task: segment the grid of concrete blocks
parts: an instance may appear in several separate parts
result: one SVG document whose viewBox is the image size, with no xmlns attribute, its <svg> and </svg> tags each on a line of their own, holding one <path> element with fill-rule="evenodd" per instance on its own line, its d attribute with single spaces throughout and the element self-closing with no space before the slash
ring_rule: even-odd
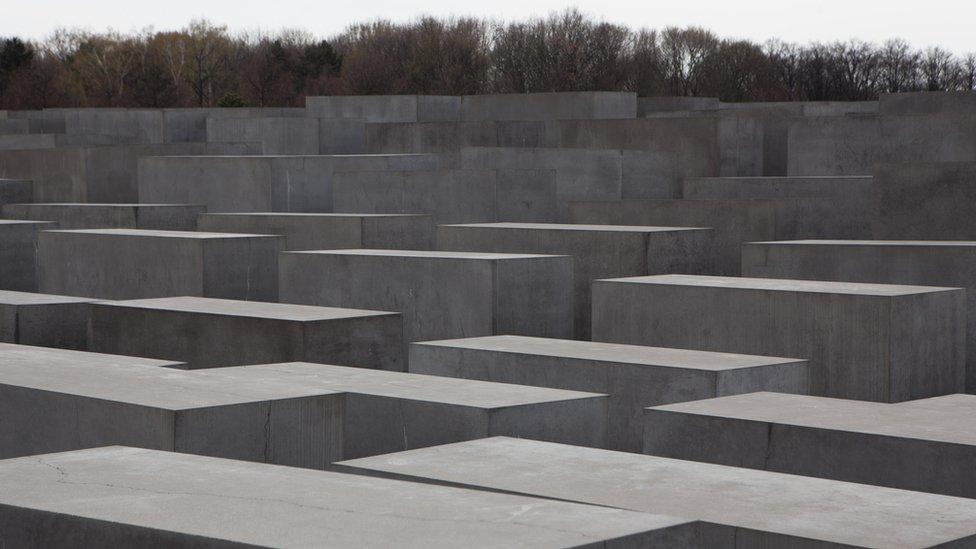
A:
<svg viewBox="0 0 976 549">
<path fill-rule="evenodd" d="M 733 104 L 699 98 L 640 98 L 628 93 L 583 92 L 521 95 L 308 97 L 305 108 L 183 109 L 64 109 L 4 112 L 0 147 L 0 547 L 949 547 L 976 546 L 976 92 L 889 94 L 875 102 Z"/>
</svg>

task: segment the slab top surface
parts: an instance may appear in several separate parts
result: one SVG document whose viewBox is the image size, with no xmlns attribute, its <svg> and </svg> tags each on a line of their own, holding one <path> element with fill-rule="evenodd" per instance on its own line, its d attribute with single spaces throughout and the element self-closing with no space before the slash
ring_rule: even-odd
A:
<svg viewBox="0 0 976 549">
<path fill-rule="evenodd" d="M 281 384 L 265 385 L 260 382 L 249 383 L 247 379 L 237 380 L 232 385 L 224 380 L 207 376 L 205 370 L 187 371 L 172 368 L 177 362 L 49 348 L 0 343 L 0 384 L 172 410 L 331 394 L 337 392 L 320 388 Z"/>
<path fill-rule="evenodd" d="M 362 256 L 442 259 L 471 259 L 490 260 L 523 259 L 565 257 L 572 257 L 563 255 L 525 254 L 493 253 L 437 251 L 409 250 L 361 249 L 343 249 L 339 250 L 288 251 L 283 253 L 290 254 L 331 255 Z"/>
<path fill-rule="evenodd" d="M 337 473 L 115 446 L 0 461 L 0 504 L 74 516 L 256 546 L 295 547 L 389 547 L 394 539 L 397 546 L 449 548 L 482 546 L 557 547 L 578 546 L 689 523 L 685 519 L 520 496 Z"/>
<path fill-rule="evenodd" d="M 30 207 L 38 206 L 43 207 L 85 208 L 132 208 L 155 207 L 180 208 L 191 207 L 205 207 L 201 204 L 183 204 L 161 203 L 17 203 L 8 205 Z"/>
<path fill-rule="evenodd" d="M 956 395 L 923 399 L 910 406 L 900 403 L 892 404 L 765 392 L 715 398 L 670 405 L 657 406 L 651 409 L 691 414 L 781 424 L 818 429 L 842 431 L 970 445 L 976 445 L 976 423 L 973 419 L 976 408 L 976 395 Z"/>
<path fill-rule="evenodd" d="M 655 275 L 601 280 L 597 282 L 625 283 L 735 289 L 791 292 L 804 293 L 845 294 L 890 297 L 905 295 L 961 290 L 961 288 L 883 284 L 760 278 L 689 275 L 669 274 L 671 275 Z"/>
<path fill-rule="evenodd" d="M 482 228 L 489 229 L 522 229 L 591 232 L 653 233 L 658 232 L 672 232 L 702 230 L 712 230 L 706 227 L 684 227 L 616 225 L 582 224 L 536 223 L 522 223 L 500 222 L 496 223 L 450 224 L 440 226 L 447 227 Z"/>
<path fill-rule="evenodd" d="M 893 247 L 965 247 L 969 248 L 976 247 L 976 241 L 929 240 L 822 240 L 808 239 L 806 240 L 768 241 L 751 242 L 747 244 L 775 245 L 852 246 Z"/>
<path fill-rule="evenodd" d="M 348 467 L 529 494 L 640 511 L 697 518 L 710 522 L 844 544 L 872 547 L 917 547 L 930 546 L 976 534 L 976 500 L 748 469 L 520 439 L 497 437 L 340 462 Z"/>
<path fill-rule="evenodd" d="M 411 343 L 415 346 L 432 346 L 528 355 L 547 356 L 603 362 L 719 371 L 804 361 L 799 359 L 656 347 L 610 343 L 509 335 L 501 335 Z"/>
<path fill-rule="evenodd" d="M 99 301 L 96 299 L 90 298 L 56 295 L 24 292 L 4 290 L 0 290 L 0 305 L 36 305 L 59 304 L 82 303 L 89 303 Z"/>
<path fill-rule="evenodd" d="M 34 225 L 53 224 L 57 222 L 37 220 L 22 220 L 0 219 L 0 225 L 21 225 L 30 224 Z"/>
<path fill-rule="evenodd" d="M 431 217 L 430 214 L 368 213 L 315 213 L 293 212 L 217 212 L 204 214 L 206 216 L 229 217 L 270 217 L 303 218 L 348 218 L 352 219 L 359 218 L 406 218 Z"/>
<path fill-rule="evenodd" d="M 393 312 L 343 308 L 222 299 L 188 296 L 102 302 L 106 307 L 120 307 L 182 312 L 259 318 L 294 321 L 316 321 L 399 314 Z"/>
<path fill-rule="evenodd" d="M 498 408 L 544 402 L 565 401 L 605 396 L 593 393 L 436 376 L 310 363 L 295 362 L 286 363 L 230 367 L 194 371 L 215 379 L 229 380 L 231 385 L 238 382 L 268 387 L 277 386 L 328 390 L 483 408 Z"/>
<path fill-rule="evenodd" d="M 195 239 L 197 240 L 214 239 L 255 238 L 282 238 L 274 235 L 260 234 L 230 233 L 187 231 L 136 229 L 119 228 L 115 229 L 93 229 L 59 230 L 46 231 L 52 233 L 79 234 L 114 236 L 128 236 L 141 237 L 164 238 Z"/>
</svg>

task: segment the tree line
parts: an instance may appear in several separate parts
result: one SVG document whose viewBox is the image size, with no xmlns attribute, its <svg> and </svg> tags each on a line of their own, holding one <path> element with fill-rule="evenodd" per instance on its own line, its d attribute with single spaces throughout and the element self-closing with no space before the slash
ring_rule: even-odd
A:
<svg viewBox="0 0 976 549">
<path fill-rule="evenodd" d="M 772 40 L 763 43 L 722 38 L 703 28 L 634 29 L 593 19 L 574 9 L 533 20 L 506 23 L 470 18 L 423 18 L 407 23 L 377 21 L 353 25 L 333 38 L 321 39 L 299 29 L 271 33 L 229 33 L 227 27 L 196 19 L 179 31 L 125 33 L 59 29 L 43 41 L 26 41 L 16 37 L 0 38 L 0 109 L 32 109 L 58 107 L 302 106 L 305 95 L 368 94 L 468 94 L 603 90 L 633 91 L 642 96 L 712 96 L 728 101 L 870 100 L 885 92 L 976 89 L 976 52 L 959 56 L 937 46 L 919 50 L 897 37 L 880 44 L 859 41 L 801 44 Z"/>
</svg>

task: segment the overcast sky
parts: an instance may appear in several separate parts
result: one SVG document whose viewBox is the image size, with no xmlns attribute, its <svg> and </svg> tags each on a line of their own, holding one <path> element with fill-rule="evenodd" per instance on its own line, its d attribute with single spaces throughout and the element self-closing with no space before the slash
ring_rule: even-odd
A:
<svg viewBox="0 0 976 549">
<path fill-rule="evenodd" d="M 571 3 L 555 0 L 483 0 L 478 2 L 449 0 L 396 1 L 392 0 L 166 0 L 149 2 L 145 0 L 0 0 L 0 36 L 16 35 L 33 39 L 42 38 L 59 26 L 130 31 L 152 26 L 158 30 L 177 29 L 196 16 L 227 25 L 233 30 L 274 30 L 282 28 L 304 28 L 323 38 L 339 32 L 349 24 L 381 17 L 403 22 L 424 14 L 441 16 L 464 15 L 495 18 L 508 21 L 532 17 L 573 6 L 600 19 L 636 27 L 704 26 L 724 37 L 749 38 L 760 41 L 775 37 L 794 42 L 826 41 L 853 38 L 879 42 L 890 37 L 903 37 L 918 47 L 940 45 L 957 53 L 976 51 L 976 0 L 666 0 L 662 1 L 580 0 Z"/>
</svg>

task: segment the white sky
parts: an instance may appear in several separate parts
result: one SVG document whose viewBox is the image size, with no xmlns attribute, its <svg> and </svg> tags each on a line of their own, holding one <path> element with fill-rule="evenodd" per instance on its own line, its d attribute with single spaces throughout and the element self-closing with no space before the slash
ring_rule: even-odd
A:
<svg viewBox="0 0 976 549">
<path fill-rule="evenodd" d="M 903 37 L 917 47 L 938 45 L 957 53 L 976 51 L 976 0 L 578 0 L 566 2 L 555 0 L 488 0 L 461 2 L 449 0 L 419 0 L 415 2 L 388 0 L 166 0 L 150 2 L 143 0 L 0 0 L 0 36 L 15 35 L 34 39 L 43 37 L 59 26 L 129 31 L 151 26 L 159 30 L 178 29 L 194 17 L 203 17 L 234 30 L 276 30 L 282 28 L 303 28 L 325 38 L 353 23 L 382 17 L 398 21 L 410 20 L 421 14 L 442 16 L 463 15 L 514 20 L 540 15 L 573 6 L 600 19 L 636 27 L 704 26 L 724 37 L 764 40 L 775 37 L 794 42 L 826 41 L 853 38 L 879 42 L 890 37 Z"/>
</svg>

